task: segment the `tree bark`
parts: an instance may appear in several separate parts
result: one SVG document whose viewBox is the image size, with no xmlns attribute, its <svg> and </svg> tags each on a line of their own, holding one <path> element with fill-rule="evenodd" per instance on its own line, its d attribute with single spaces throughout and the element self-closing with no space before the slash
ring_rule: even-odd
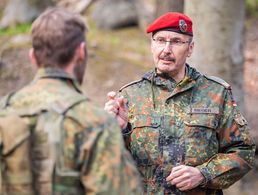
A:
<svg viewBox="0 0 258 195">
<path fill-rule="evenodd" d="M 184 10 L 184 0 L 165 0 L 159 1 L 161 0 L 156 0 L 156 17 L 158 17 L 163 14 L 170 11 L 175 12 L 181 12 L 181 14 Z"/>
<path fill-rule="evenodd" d="M 245 19 L 245 0 L 221 0 L 213 1 L 191 0 L 185 0 L 185 12 L 193 21 L 193 25 L 195 45 L 194 52 L 189 62 L 205 74 L 221 77 L 230 84 L 232 84 L 234 96 L 243 111 L 244 100 L 243 85 L 243 70 L 244 56 L 243 52 L 245 31 L 244 23 Z"/>
</svg>

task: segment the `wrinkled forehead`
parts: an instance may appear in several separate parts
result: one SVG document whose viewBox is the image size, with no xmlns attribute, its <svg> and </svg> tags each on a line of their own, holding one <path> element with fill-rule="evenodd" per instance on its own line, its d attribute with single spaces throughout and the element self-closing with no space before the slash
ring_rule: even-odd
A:
<svg viewBox="0 0 258 195">
<path fill-rule="evenodd" d="M 166 30 L 162 30 L 157 32 L 152 36 L 155 37 L 163 37 L 168 39 L 175 38 L 185 39 L 186 38 L 190 36 L 183 34 L 171 31 Z"/>
</svg>

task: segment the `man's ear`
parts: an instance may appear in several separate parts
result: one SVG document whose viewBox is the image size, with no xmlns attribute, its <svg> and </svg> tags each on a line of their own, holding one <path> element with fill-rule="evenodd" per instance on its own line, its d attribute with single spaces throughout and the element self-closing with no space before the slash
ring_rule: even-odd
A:
<svg viewBox="0 0 258 195">
<path fill-rule="evenodd" d="M 187 57 L 190 57 L 192 55 L 194 47 L 194 42 L 192 41 L 189 46 L 189 49 Z"/>
<path fill-rule="evenodd" d="M 83 60 L 87 57 L 87 48 L 86 50 L 85 42 L 81 42 L 78 49 L 79 49 L 79 57 L 82 61 Z"/>
<path fill-rule="evenodd" d="M 38 65 L 35 55 L 34 49 L 32 47 L 29 51 L 29 56 L 31 63 L 37 67 L 38 67 Z"/>
</svg>

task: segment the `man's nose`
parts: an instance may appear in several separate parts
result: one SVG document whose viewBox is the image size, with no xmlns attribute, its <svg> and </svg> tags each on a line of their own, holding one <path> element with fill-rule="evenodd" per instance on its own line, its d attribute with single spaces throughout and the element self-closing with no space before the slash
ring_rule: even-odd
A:
<svg viewBox="0 0 258 195">
<path fill-rule="evenodd" d="M 163 52 L 168 53 L 172 53 L 172 47 L 173 47 L 171 43 L 169 41 L 167 42 L 166 43 L 164 47 Z"/>
</svg>

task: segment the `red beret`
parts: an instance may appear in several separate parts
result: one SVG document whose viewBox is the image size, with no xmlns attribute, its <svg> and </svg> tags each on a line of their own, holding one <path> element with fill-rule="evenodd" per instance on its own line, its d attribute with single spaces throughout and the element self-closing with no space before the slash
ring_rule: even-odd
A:
<svg viewBox="0 0 258 195">
<path fill-rule="evenodd" d="M 168 30 L 176 32 L 183 34 L 187 34 L 188 35 L 193 36 L 192 27 L 192 23 L 191 19 L 187 16 L 181 13 L 175 12 L 169 12 L 165 14 L 156 19 L 156 20 L 147 27 L 147 33 L 154 33 L 161 30 Z"/>
</svg>

